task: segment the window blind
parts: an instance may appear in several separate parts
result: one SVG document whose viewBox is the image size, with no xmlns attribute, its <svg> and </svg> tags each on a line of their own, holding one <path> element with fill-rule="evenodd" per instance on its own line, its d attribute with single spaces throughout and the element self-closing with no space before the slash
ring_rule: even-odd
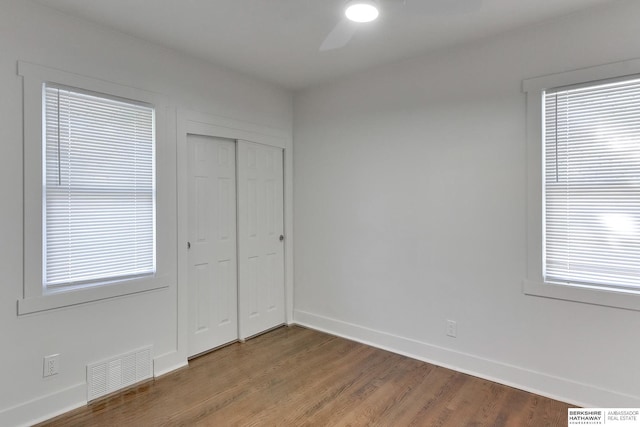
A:
<svg viewBox="0 0 640 427">
<path fill-rule="evenodd" d="M 640 77 L 623 80 L 556 89 L 544 93 L 544 156 L 544 273 L 545 281 L 640 289 Z"/>
<path fill-rule="evenodd" d="M 45 147 L 44 204 L 43 278 L 45 287 L 56 287 L 110 281 L 155 273 L 155 211 L 154 110 L 150 106 L 108 97 L 69 88 L 45 85 L 44 94 Z"/>
</svg>

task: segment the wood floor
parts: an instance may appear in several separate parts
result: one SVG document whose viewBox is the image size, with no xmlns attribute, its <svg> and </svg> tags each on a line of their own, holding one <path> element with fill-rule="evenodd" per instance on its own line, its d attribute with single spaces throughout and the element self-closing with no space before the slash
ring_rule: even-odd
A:
<svg viewBox="0 0 640 427">
<path fill-rule="evenodd" d="M 294 326 L 280 328 L 242 344 L 234 344 L 192 360 L 188 367 L 71 412 L 43 424 L 47 426 L 365 426 L 567 426 L 567 404 L 549 399 L 312 330 Z"/>
</svg>

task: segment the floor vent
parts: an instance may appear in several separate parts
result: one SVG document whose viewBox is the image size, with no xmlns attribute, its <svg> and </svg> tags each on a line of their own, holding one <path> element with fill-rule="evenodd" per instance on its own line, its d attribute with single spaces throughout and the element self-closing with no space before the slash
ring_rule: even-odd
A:
<svg viewBox="0 0 640 427">
<path fill-rule="evenodd" d="M 91 364 L 87 366 L 87 400 L 91 401 L 103 396 L 141 381 L 152 377 L 152 351 L 151 347 L 146 347 L 133 352 L 118 356 L 102 362 Z"/>
</svg>

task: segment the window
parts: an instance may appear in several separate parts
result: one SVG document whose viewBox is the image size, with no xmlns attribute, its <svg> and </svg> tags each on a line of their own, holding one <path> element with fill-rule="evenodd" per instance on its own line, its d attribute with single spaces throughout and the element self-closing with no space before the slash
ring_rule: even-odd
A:
<svg viewBox="0 0 640 427">
<path fill-rule="evenodd" d="M 155 273 L 155 236 L 154 109 L 150 106 L 112 98 L 47 83 L 44 90 L 45 168 L 43 183 L 44 189 L 44 286 L 49 290 L 77 285 L 87 285 L 147 275 Z"/>
<path fill-rule="evenodd" d="M 176 187 L 175 140 L 171 142 L 167 137 L 175 123 L 169 120 L 167 103 L 162 95 L 24 62 L 18 62 L 18 74 L 23 78 L 24 140 L 24 279 L 17 305 L 19 315 L 166 288 L 176 281 L 176 243 L 177 227 L 175 219 Z"/>
<path fill-rule="evenodd" d="M 526 294 L 636 310 L 640 310 L 640 60 L 634 60 L 525 80 L 523 87 L 527 93 L 528 121 L 527 155 L 528 159 L 528 269 L 523 289 Z"/>
<path fill-rule="evenodd" d="M 640 77 L 611 82 L 600 82 L 545 91 L 544 96 L 544 275 L 545 281 L 640 289 Z"/>
</svg>

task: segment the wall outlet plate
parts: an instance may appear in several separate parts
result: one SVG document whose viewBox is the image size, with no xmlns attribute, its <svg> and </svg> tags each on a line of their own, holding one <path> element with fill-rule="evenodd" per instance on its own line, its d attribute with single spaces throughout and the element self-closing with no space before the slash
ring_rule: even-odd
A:
<svg viewBox="0 0 640 427">
<path fill-rule="evenodd" d="M 53 355 L 45 356 L 43 366 L 43 377 L 47 377 L 55 375 L 59 373 L 59 354 L 55 354 Z"/>
<path fill-rule="evenodd" d="M 452 320 L 447 320 L 447 328 L 446 335 L 450 337 L 456 338 L 457 336 L 457 322 Z"/>
</svg>

